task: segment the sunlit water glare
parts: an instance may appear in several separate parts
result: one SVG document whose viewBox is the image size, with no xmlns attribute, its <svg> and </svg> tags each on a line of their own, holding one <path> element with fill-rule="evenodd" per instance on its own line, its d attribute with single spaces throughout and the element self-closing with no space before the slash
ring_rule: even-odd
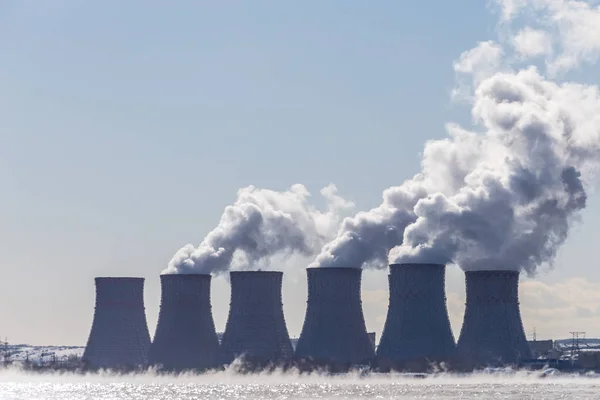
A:
<svg viewBox="0 0 600 400">
<path fill-rule="evenodd" d="M 207 375 L 159 376 L 152 374 L 127 375 L 101 374 L 78 375 L 72 374 L 31 374 L 19 371 L 0 371 L 0 400 L 26 400 L 58 399 L 62 400 L 87 399 L 142 399 L 146 400 L 161 399 L 360 399 L 368 398 L 377 399 L 532 399 L 540 400 L 551 399 L 600 399 L 600 379 L 591 377 L 557 376 L 543 378 L 530 374 L 480 374 L 461 376 L 445 374 L 419 379 L 397 375 L 372 375 L 364 378 L 357 375 L 327 376 L 288 374 L 239 375 L 234 373 L 224 372 Z"/>
</svg>

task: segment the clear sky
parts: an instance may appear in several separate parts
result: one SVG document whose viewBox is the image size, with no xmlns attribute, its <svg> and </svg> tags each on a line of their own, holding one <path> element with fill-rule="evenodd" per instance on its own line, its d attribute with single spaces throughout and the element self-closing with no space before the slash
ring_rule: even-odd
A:
<svg viewBox="0 0 600 400">
<path fill-rule="evenodd" d="M 431 3 L 415 1 L 309 1 L 295 2 L 265 1 L 211 2 L 115 1 L 88 2 L 71 0 L 29 2 L 0 0 L 0 181 L 2 188 L 0 215 L 0 335 L 14 342 L 37 344 L 85 344 L 93 316 L 94 276 L 142 276 L 146 278 L 146 308 L 151 334 L 154 330 L 160 298 L 159 275 L 175 251 L 187 243 L 198 243 L 217 222 L 225 206 L 235 200 L 236 189 L 251 184 L 280 191 L 300 182 L 314 193 L 331 182 L 361 210 L 380 204 L 382 190 L 417 173 L 424 141 L 445 136 L 445 122 L 469 123 L 468 110 L 450 100 L 456 77 L 451 65 L 464 50 L 495 36 L 497 17 L 482 0 Z M 583 218 L 560 253 L 555 269 L 523 283 L 521 303 L 527 334 L 536 326 L 538 337 L 567 337 L 570 331 L 587 331 L 589 336 L 600 336 L 600 265 L 596 243 L 600 222 L 600 199 L 592 194 Z M 284 305 L 290 334 L 297 336 L 303 323 L 306 294 L 304 268 L 309 260 L 293 260 L 285 270 Z M 368 329 L 381 333 L 387 306 L 387 278 L 384 270 L 365 273 L 363 299 Z M 464 300 L 463 273 L 455 268 L 448 272 L 448 299 L 454 334 L 458 337 Z M 225 327 L 229 291 L 227 281 L 219 276 L 213 286 L 213 312 L 218 331 Z M 593 65 L 577 72 L 587 80 L 599 82 Z"/>
</svg>

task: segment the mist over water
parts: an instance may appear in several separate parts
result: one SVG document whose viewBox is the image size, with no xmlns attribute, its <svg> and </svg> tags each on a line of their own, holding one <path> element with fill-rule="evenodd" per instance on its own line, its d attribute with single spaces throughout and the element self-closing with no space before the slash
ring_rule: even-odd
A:
<svg viewBox="0 0 600 400">
<path fill-rule="evenodd" d="M 242 399 L 353 399 L 364 398 L 397 399 L 595 399 L 600 389 L 600 379 L 590 376 L 586 377 L 562 375 L 542 378 L 539 373 L 511 372 L 490 374 L 485 372 L 468 375 L 440 374 L 420 379 L 411 376 L 396 374 L 367 375 L 349 374 L 339 376 L 274 372 L 269 374 L 242 375 L 229 371 L 201 375 L 187 374 L 176 376 L 159 376 L 153 373 L 122 375 L 107 373 L 80 375 L 68 373 L 64 374 L 31 374 L 14 369 L 0 372 L 0 398 L 13 400 L 30 399 L 59 399 L 63 400 L 80 399 L 219 399 L 229 398 Z"/>
</svg>

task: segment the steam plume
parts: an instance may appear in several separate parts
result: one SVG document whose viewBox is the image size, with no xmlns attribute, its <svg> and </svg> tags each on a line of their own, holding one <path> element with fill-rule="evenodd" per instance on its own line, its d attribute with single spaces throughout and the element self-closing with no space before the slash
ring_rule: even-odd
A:
<svg viewBox="0 0 600 400">
<path fill-rule="evenodd" d="M 533 274 L 538 266 L 552 263 L 558 249 L 564 242 L 575 217 L 586 205 L 586 190 L 600 162 L 600 95 L 597 86 L 552 81 L 548 77 L 597 58 L 600 48 L 598 29 L 600 25 L 600 10 L 582 1 L 566 0 L 498 0 L 503 12 L 502 28 L 508 32 L 503 42 L 488 41 L 463 54 L 454 66 L 459 78 L 470 77 L 470 83 L 459 82 L 457 93 L 472 102 L 473 132 L 451 124 L 447 126 L 448 138 L 426 143 L 421 172 L 400 186 L 386 189 L 382 206 L 344 220 L 336 238 L 324 247 L 314 263 L 319 266 L 385 266 L 388 253 L 390 262 L 417 262 L 456 263 L 466 270 L 489 269 L 519 269 Z M 532 22 L 516 30 L 512 25 L 518 15 L 520 22 L 533 17 Z M 545 46 L 537 51 L 534 47 L 541 43 Z"/>
<path fill-rule="evenodd" d="M 290 254 L 297 253 L 307 256 L 315 255 L 325 242 L 333 237 L 341 221 L 341 213 L 353 207 L 352 203 L 339 196 L 335 185 L 330 185 L 320 190 L 327 203 L 327 210 L 323 212 L 309 203 L 310 194 L 303 185 L 295 184 L 288 191 L 280 192 L 249 186 L 238 191 L 236 203 L 226 207 L 217 227 L 210 232 L 198 247 L 189 244 L 180 249 L 174 256 L 163 274 L 191 273 L 218 273 L 233 269 L 242 269 L 255 267 L 258 262 L 268 264 L 270 257 L 279 254 Z"/>
</svg>

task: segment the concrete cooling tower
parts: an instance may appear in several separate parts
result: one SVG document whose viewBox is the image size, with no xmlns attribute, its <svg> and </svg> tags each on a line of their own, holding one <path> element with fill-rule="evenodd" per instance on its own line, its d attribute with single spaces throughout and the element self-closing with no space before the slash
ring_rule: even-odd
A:
<svg viewBox="0 0 600 400">
<path fill-rule="evenodd" d="M 370 364 L 374 357 L 374 349 L 366 329 L 362 308 L 360 291 L 362 270 L 353 268 L 308 268 L 308 297 L 306 314 L 302 331 L 297 344 L 295 357 L 301 369 L 307 368 L 322 367 L 335 371 L 343 371 L 353 366 Z"/>
<path fill-rule="evenodd" d="M 446 306 L 445 289 L 445 266 L 437 264 L 396 264 L 390 266 L 389 284 L 390 294 L 388 313 L 381 339 L 377 351 L 376 363 L 379 370 L 383 371 L 396 370 L 403 370 L 417 372 L 422 372 L 431 368 L 432 363 L 448 361 L 455 351 L 455 344 L 450 325 Z"/>
<path fill-rule="evenodd" d="M 147 355 L 150 344 L 150 338 L 147 326 L 144 306 L 143 293 L 144 278 L 121 278 L 101 277 L 95 279 L 96 293 L 95 311 L 91 330 L 82 359 L 85 365 L 90 368 L 125 369 L 131 369 L 145 366 L 147 362 Z"/>
<path fill-rule="evenodd" d="M 282 272 L 268 271 L 236 271 L 230 273 L 231 291 L 230 310 L 225 330 L 222 337 L 220 351 L 220 361 L 224 364 L 228 364 L 238 357 L 243 356 L 244 366 L 252 368 L 261 368 L 270 365 L 284 365 L 292 359 L 293 350 L 285 322 L 282 303 Z"/>
<path fill-rule="evenodd" d="M 493 366 L 517 363 L 521 360 L 531 358 L 531 353 L 525 336 L 520 313 L 518 298 L 518 287 L 519 271 L 467 271 L 466 276 L 466 308 L 461 332 L 457 345 L 457 358 L 456 366 L 462 369 L 471 369 L 484 366 Z"/>
<path fill-rule="evenodd" d="M 206 274 L 184 274 L 180 275 L 161 275 L 161 282 L 162 296 L 158 322 L 153 342 L 149 352 L 149 363 L 167 371 L 204 370 L 214 368 L 219 364 L 217 358 L 219 345 L 212 314 L 210 296 L 211 276 Z"/>
</svg>

